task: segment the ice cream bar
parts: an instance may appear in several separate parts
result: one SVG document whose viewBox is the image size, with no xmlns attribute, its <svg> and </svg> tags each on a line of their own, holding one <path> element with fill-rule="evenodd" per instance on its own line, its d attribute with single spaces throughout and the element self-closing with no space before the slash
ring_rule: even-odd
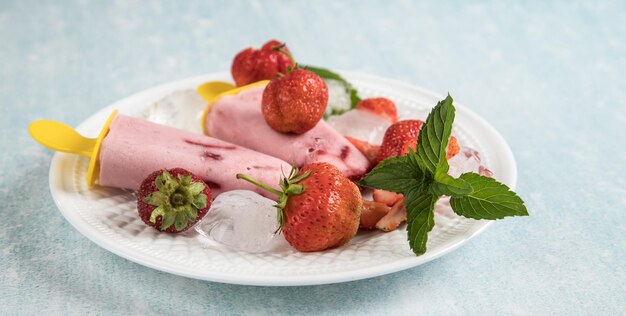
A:
<svg viewBox="0 0 626 316">
<path fill-rule="evenodd" d="M 244 173 L 277 189 L 283 169 L 288 173 L 291 166 L 282 160 L 214 138 L 181 130 L 171 127 L 123 115 L 118 115 L 114 112 L 106 122 L 99 137 L 94 139 L 83 137 L 72 128 L 59 122 L 45 120 L 33 122 L 29 128 L 32 137 L 46 147 L 59 151 L 84 155 L 90 158 L 86 181 L 90 187 L 97 181 L 100 185 L 105 186 L 137 190 L 143 180 L 151 173 L 159 169 L 183 168 L 201 177 L 212 189 L 214 197 L 225 191 L 240 189 L 253 191 L 271 198 L 275 198 L 256 186 L 245 181 L 236 179 L 236 173 Z"/>
<path fill-rule="evenodd" d="M 111 122 L 107 136 L 103 140 L 99 155 L 100 163 L 99 185 L 137 190 L 144 178 L 154 171 L 165 168 L 184 168 L 199 176 L 212 188 L 214 197 L 223 192 L 238 189 L 251 190 L 263 195 L 263 189 L 235 178 L 237 173 L 243 173 L 277 188 L 283 170 L 289 171 L 290 165 L 279 159 L 220 140 L 135 118 L 119 114 Z"/>
<path fill-rule="evenodd" d="M 314 128 L 303 134 L 286 134 L 275 131 L 266 122 L 262 114 L 261 105 L 262 96 L 265 85 L 255 85 L 248 89 L 244 89 L 235 94 L 223 95 L 210 105 L 204 120 L 204 130 L 207 135 L 273 156 L 295 165 L 300 166 L 312 162 L 327 162 L 333 164 L 346 176 L 353 179 L 358 179 L 368 170 L 369 163 L 366 157 L 360 152 L 345 138 L 324 121 L 320 121 Z"/>
</svg>

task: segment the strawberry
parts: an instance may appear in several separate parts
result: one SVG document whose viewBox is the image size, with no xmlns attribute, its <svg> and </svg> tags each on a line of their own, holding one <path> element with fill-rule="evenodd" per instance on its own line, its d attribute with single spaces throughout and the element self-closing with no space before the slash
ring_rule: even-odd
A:
<svg viewBox="0 0 626 316">
<path fill-rule="evenodd" d="M 460 152 L 460 147 L 458 144 L 456 137 L 452 136 L 451 136 L 449 141 L 446 155 L 446 159 L 448 160 Z"/>
<path fill-rule="evenodd" d="M 403 198 L 403 196 L 404 195 L 393 192 L 380 189 L 374 189 L 373 192 L 373 200 L 377 202 L 385 204 L 388 206 L 392 206 L 397 203 L 397 202 Z"/>
<path fill-rule="evenodd" d="M 383 203 L 372 201 L 363 200 L 363 206 L 362 208 L 359 227 L 365 229 L 372 229 L 376 228 L 376 224 L 386 215 L 388 214 L 391 208 Z"/>
<path fill-rule="evenodd" d="M 137 206 L 140 218 L 148 225 L 158 230 L 173 233 L 184 232 L 206 215 L 211 203 L 211 189 L 197 176 L 182 168 L 157 170 L 144 179 L 138 191 Z"/>
<path fill-rule="evenodd" d="M 304 69 L 296 68 L 284 76 L 278 78 L 272 79 L 263 92 L 262 101 L 262 111 L 265 119 L 270 127 L 279 132 L 301 134 L 311 129 L 322 119 L 328 100 L 328 89 L 324 81 L 314 73 Z"/>
<path fill-rule="evenodd" d="M 356 233 L 358 229 L 362 206 L 362 198 L 358 187 L 348 179 L 333 165 L 326 163 L 313 163 L 305 165 L 301 170 L 293 168 L 289 176 L 282 179 L 280 183 L 281 191 L 273 189 L 242 174 L 237 174 L 237 178 L 246 180 L 263 188 L 279 196 L 278 211 L 278 218 L 282 232 L 286 240 L 296 249 L 303 252 L 319 251 L 340 246 L 349 241 Z"/>
<path fill-rule="evenodd" d="M 384 216 L 377 222 L 375 226 L 379 229 L 386 232 L 392 231 L 396 229 L 402 222 L 406 221 L 407 217 L 406 207 L 405 205 L 404 198 L 402 198 L 391 207 L 388 213 Z"/>
<path fill-rule="evenodd" d="M 237 86 L 242 86 L 262 80 L 268 80 L 276 77 L 279 73 L 286 74 L 288 69 L 295 66 L 294 61 L 288 56 L 289 52 L 288 48 L 281 42 L 274 40 L 270 40 L 260 49 L 247 48 L 238 53 L 234 59 L 231 68 L 231 73 Z"/>
<path fill-rule="evenodd" d="M 344 137 L 353 144 L 370 162 L 373 165 L 376 161 L 377 156 L 380 149 L 380 146 L 371 144 L 365 141 L 362 141 L 358 139 L 347 136 Z"/>
<path fill-rule="evenodd" d="M 408 153 L 409 147 L 415 149 L 419 133 L 423 124 L 423 121 L 417 120 L 403 120 L 393 124 L 386 130 L 381 147 L 377 156 L 376 162 L 378 163 L 387 158 L 395 156 L 400 156 Z"/>
<path fill-rule="evenodd" d="M 393 156 L 399 156 L 407 154 L 409 152 L 409 148 L 415 150 L 417 144 L 418 136 L 424 122 L 419 120 L 402 120 L 395 123 L 390 126 L 385 133 L 382 144 L 376 159 L 376 163 Z M 449 145 L 447 151 L 447 160 L 459 152 L 460 148 L 455 137 L 451 136 L 449 141 Z"/>
<path fill-rule="evenodd" d="M 270 40 L 262 46 L 261 51 L 263 52 L 262 56 L 268 56 L 270 60 L 276 59 L 278 68 L 278 73 L 285 74 L 291 69 L 295 67 L 295 62 L 291 53 L 287 47 L 285 43 L 282 43 L 276 40 Z M 270 78 L 269 79 L 276 77 L 276 74 Z"/>
<path fill-rule="evenodd" d="M 396 123 L 398 120 L 398 116 L 396 107 L 394 102 L 386 98 L 381 97 L 379 98 L 370 98 L 361 100 L 356 106 L 357 109 L 362 110 L 368 111 L 372 113 L 380 116 L 388 120 L 392 123 Z"/>
</svg>

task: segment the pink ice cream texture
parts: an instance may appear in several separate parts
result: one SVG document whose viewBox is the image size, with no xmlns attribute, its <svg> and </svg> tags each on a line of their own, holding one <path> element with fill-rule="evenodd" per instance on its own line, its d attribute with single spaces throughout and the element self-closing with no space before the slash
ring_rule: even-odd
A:
<svg viewBox="0 0 626 316">
<path fill-rule="evenodd" d="M 223 192 L 237 189 L 250 190 L 270 198 L 276 198 L 253 184 L 235 178 L 237 173 L 242 173 L 278 189 L 278 184 L 283 170 L 289 171 L 290 165 L 280 159 L 210 137 L 181 130 L 171 127 L 123 115 L 117 115 L 111 124 L 107 135 L 104 139 L 100 151 L 100 166 L 99 185 L 137 190 L 144 179 L 151 173 L 159 169 L 183 168 L 202 178 L 211 188 L 214 197 Z"/>
<path fill-rule="evenodd" d="M 210 136 L 267 154 L 281 159 L 296 166 L 314 162 L 327 162 L 338 168 L 345 176 L 354 180 L 358 179 L 368 170 L 369 162 L 366 157 L 343 136 L 322 120 L 312 129 L 302 134 L 286 134 L 275 131 L 266 123 L 261 108 L 262 95 L 265 85 L 244 90 L 235 95 L 224 96 L 217 100 L 211 107 L 205 118 L 205 132 Z"/>
</svg>

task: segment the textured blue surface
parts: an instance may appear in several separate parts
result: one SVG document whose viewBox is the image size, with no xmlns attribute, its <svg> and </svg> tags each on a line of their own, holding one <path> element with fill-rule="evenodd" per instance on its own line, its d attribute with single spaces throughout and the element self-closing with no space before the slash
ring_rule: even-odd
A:
<svg viewBox="0 0 626 316">
<path fill-rule="evenodd" d="M 279 314 L 283 313 L 360 314 L 398 313 L 403 314 L 597 314 L 614 315 L 626 313 L 626 233 L 624 215 L 626 208 L 626 78 L 626 6 L 624 2 L 451 2 L 444 4 L 401 2 L 322 2 L 312 8 L 305 2 L 227 2 L 67 1 L 54 2 L 0 1 L 0 254 L 0 304 L 3 314 L 68 313 L 131 314 Z M 531 217 L 500 221 L 461 249 L 425 265 L 386 276 L 335 285 L 287 288 L 244 287 L 193 280 L 156 271 L 122 259 L 90 242 L 67 223 L 53 204 L 48 188 L 48 170 L 52 153 L 28 138 L 27 123 L 46 117 L 75 125 L 99 109 L 127 95 L 158 84 L 193 75 L 227 70 L 236 51 L 274 37 L 286 41 L 301 62 L 379 75 L 412 83 L 442 93 L 448 92 L 493 124 L 509 142 L 517 158 L 519 172 L 518 193 L 526 199 Z"/>
</svg>

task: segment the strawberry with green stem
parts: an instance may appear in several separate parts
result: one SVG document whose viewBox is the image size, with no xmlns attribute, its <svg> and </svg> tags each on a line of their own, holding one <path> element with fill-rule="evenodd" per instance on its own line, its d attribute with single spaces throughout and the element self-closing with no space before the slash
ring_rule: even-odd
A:
<svg viewBox="0 0 626 316">
<path fill-rule="evenodd" d="M 278 196 L 277 213 L 279 228 L 288 242 L 296 249 L 303 252 L 319 251 L 340 246 L 349 241 L 357 233 L 362 205 L 362 200 L 360 192 L 357 186 L 343 175 L 337 168 L 327 163 L 313 163 L 305 165 L 302 169 L 293 168 L 288 177 L 283 177 L 279 183 L 281 190 L 274 189 L 243 174 L 237 174 L 237 178 L 250 182 Z"/>
<path fill-rule="evenodd" d="M 211 189 L 201 179 L 185 169 L 177 168 L 159 170 L 152 173 L 143 181 L 137 195 L 137 206 L 140 217 L 146 224 L 158 230 L 173 233 L 179 233 L 187 230 L 207 214 L 211 203 Z"/>
<path fill-rule="evenodd" d="M 282 133 L 290 133 L 301 134 L 313 128 L 322 118 L 328 102 L 328 89 L 324 81 L 314 73 L 305 69 L 300 68 L 291 55 L 283 46 L 274 47 L 274 50 L 283 55 L 288 57 L 294 64 L 294 68 L 288 67 L 287 73 L 271 80 L 264 90 L 262 98 L 262 112 L 266 122 L 273 129 Z"/>
</svg>

